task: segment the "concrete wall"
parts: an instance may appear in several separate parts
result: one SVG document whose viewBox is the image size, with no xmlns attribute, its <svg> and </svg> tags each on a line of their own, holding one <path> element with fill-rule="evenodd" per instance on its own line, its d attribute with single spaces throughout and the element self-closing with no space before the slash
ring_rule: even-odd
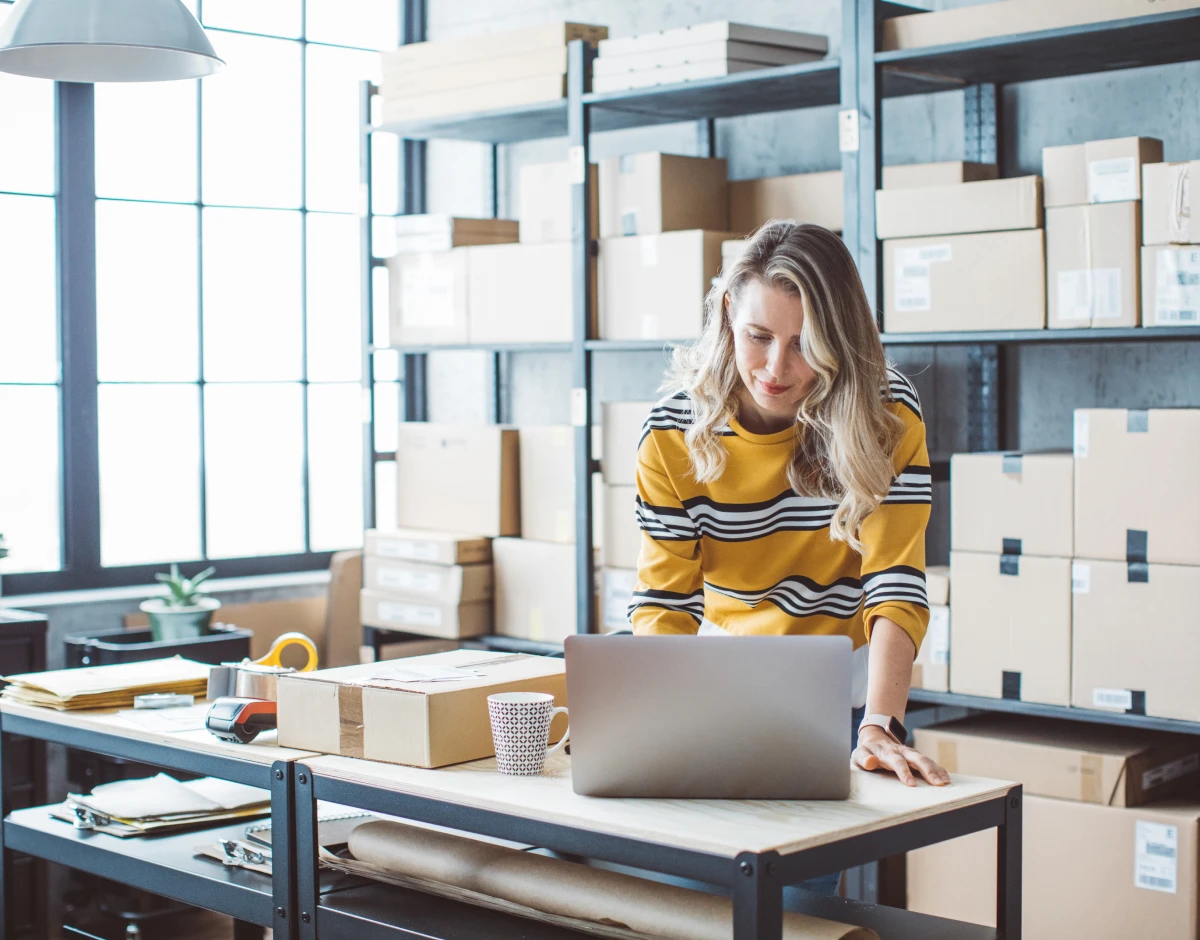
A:
<svg viewBox="0 0 1200 940">
<path fill-rule="evenodd" d="M 1043 146 L 1136 134 L 1161 137 L 1167 160 L 1200 158 L 1200 62 L 1007 86 L 1003 94 L 1002 170 L 1006 176 L 1040 172 Z M 1071 441 L 1071 410 L 1076 406 L 1173 404 L 1200 405 L 1200 344 L 1136 344 L 1013 348 L 1007 360 L 1007 447 L 1068 447 Z M 841 47 L 839 0 L 690 0 L 686 2 L 633 3 L 608 0 L 512 0 L 500 8 L 483 0 L 428 0 L 429 39 L 450 38 L 558 19 L 607 24 L 613 36 L 721 19 L 828 34 L 834 53 Z M 835 107 L 719 121 L 717 154 L 728 159 L 731 179 L 838 168 Z M 950 92 L 885 102 L 884 161 L 891 164 L 956 159 L 962 156 L 962 94 Z M 947 452 L 965 448 L 965 349 L 922 347 L 892 351 L 900 367 L 914 378 L 926 405 L 930 451 Z M 429 210 L 484 214 L 490 210 L 489 147 L 437 141 L 430 145 Z M 570 369 L 567 355 L 514 355 L 511 373 L 511 417 L 516 423 L 538 424 L 566 422 Z M 433 354 L 429 365 L 430 413 L 435 420 L 486 420 L 487 414 L 483 356 L 473 354 Z M 596 354 L 595 361 L 596 401 L 652 395 L 661 374 L 662 357 L 656 354 Z M 593 157 L 650 149 L 690 154 L 696 152 L 696 126 L 690 123 L 596 136 Z M 566 141 L 559 139 L 500 147 L 500 213 L 514 206 L 517 171 L 524 162 L 565 158 Z M 948 539 L 944 505 L 936 508 L 930 543 L 931 560 L 943 555 Z M 924 5 L 936 9 L 966 5 L 962 0 L 939 0 Z"/>
</svg>

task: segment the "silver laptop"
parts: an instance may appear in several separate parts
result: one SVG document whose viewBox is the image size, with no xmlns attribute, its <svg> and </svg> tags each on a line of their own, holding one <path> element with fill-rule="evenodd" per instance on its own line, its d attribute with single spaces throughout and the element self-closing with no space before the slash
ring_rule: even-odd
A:
<svg viewBox="0 0 1200 940">
<path fill-rule="evenodd" d="M 568 636 L 565 644 L 574 792 L 594 796 L 627 797 L 763 799 L 845 799 L 849 796 L 852 644 L 848 637 L 796 637 L 600 636 Z"/>
</svg>

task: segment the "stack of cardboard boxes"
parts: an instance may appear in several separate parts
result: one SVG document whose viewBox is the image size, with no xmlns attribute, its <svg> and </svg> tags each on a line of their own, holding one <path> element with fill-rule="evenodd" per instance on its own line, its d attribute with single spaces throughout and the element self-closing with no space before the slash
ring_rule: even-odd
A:
<svg viewBox="0 0 1200 940">
<path fill-rule="evenodd" d="M 1062 940 L 1066 938 L 1190 938 L 1198 935 L 1200 899 L 1200 802 L 1196 801 L 1200 755 L 1200 739 L 1116 728 L 991 714 L 915 731 L 915 745 L 952 772 L 1012 780 L 1024 785 L 1022 936 L 1030 940 Z M 952 919 L 995 927 L 996 830 L 988 830 L 907 854 L 908 909 Z"/>
<path fill-rule="evenodd" d="M 1142 317 L 1144 326 L 1200 326 L 1200 161 L 1148 164 L 1143 167 Z"/>
<path fill-rule="evenodd" d="M 644 424 L 654 404 L 650 402 L 610 402 L 602 405 L 602 494 L 600 515 L 602 519 L 600 594 L 601 599 L 600 618 L 601 629 L 606 632 L 629 629 L 628 609 L 637 579 L 637 568 L 642 536 L 636 521 L 635 503 L 637 491 L 637 453 Z"/>
<path fill-rule="evenodd" d="M 1141 323 L 1138 252 L 1141 227 L 1142 165 L 1162 160 L 1161 140 L 1133 137 L 1046 148 L 1043 152 L 1043 173 L 1045 182 L 1047 291 L 1048 322 L 1049 328 L 1128 327 Z"/>
</svg>

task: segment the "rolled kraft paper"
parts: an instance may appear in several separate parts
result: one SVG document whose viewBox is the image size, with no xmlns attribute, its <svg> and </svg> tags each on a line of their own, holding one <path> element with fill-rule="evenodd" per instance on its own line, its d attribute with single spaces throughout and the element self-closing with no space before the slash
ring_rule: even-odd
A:
<svg viewBox="0 0 1200 940">
<path fill-rule="evenodd" d="M 350 853 L 358 860 L 398 875 L 431 880 L 547 913 L 594 923 L 623 927 L 636 934 L 672 940 L 730 940 L 732 933 L 732 903 L 728 898 L 482 842 L 472 839 L 388 821 L 369 822 L 354 829 L 349 840 Z M 783 940 L 880 940 L 874 931 L 785 911 Z"/>
</svg>

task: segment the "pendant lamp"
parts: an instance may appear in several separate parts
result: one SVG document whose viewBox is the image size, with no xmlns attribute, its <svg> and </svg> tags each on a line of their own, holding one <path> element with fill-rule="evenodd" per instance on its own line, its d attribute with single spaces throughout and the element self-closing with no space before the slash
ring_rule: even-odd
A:
<svg viewBox="0 0 1200 940">
<path fill-rule="evenodd" d="M 200 24 L 180 0 L 18 0 L 0 27 L 0 71 L 67 82 L 146 82 L 197 78 L 211 74 L 223 66 Z"/>
</svg>

